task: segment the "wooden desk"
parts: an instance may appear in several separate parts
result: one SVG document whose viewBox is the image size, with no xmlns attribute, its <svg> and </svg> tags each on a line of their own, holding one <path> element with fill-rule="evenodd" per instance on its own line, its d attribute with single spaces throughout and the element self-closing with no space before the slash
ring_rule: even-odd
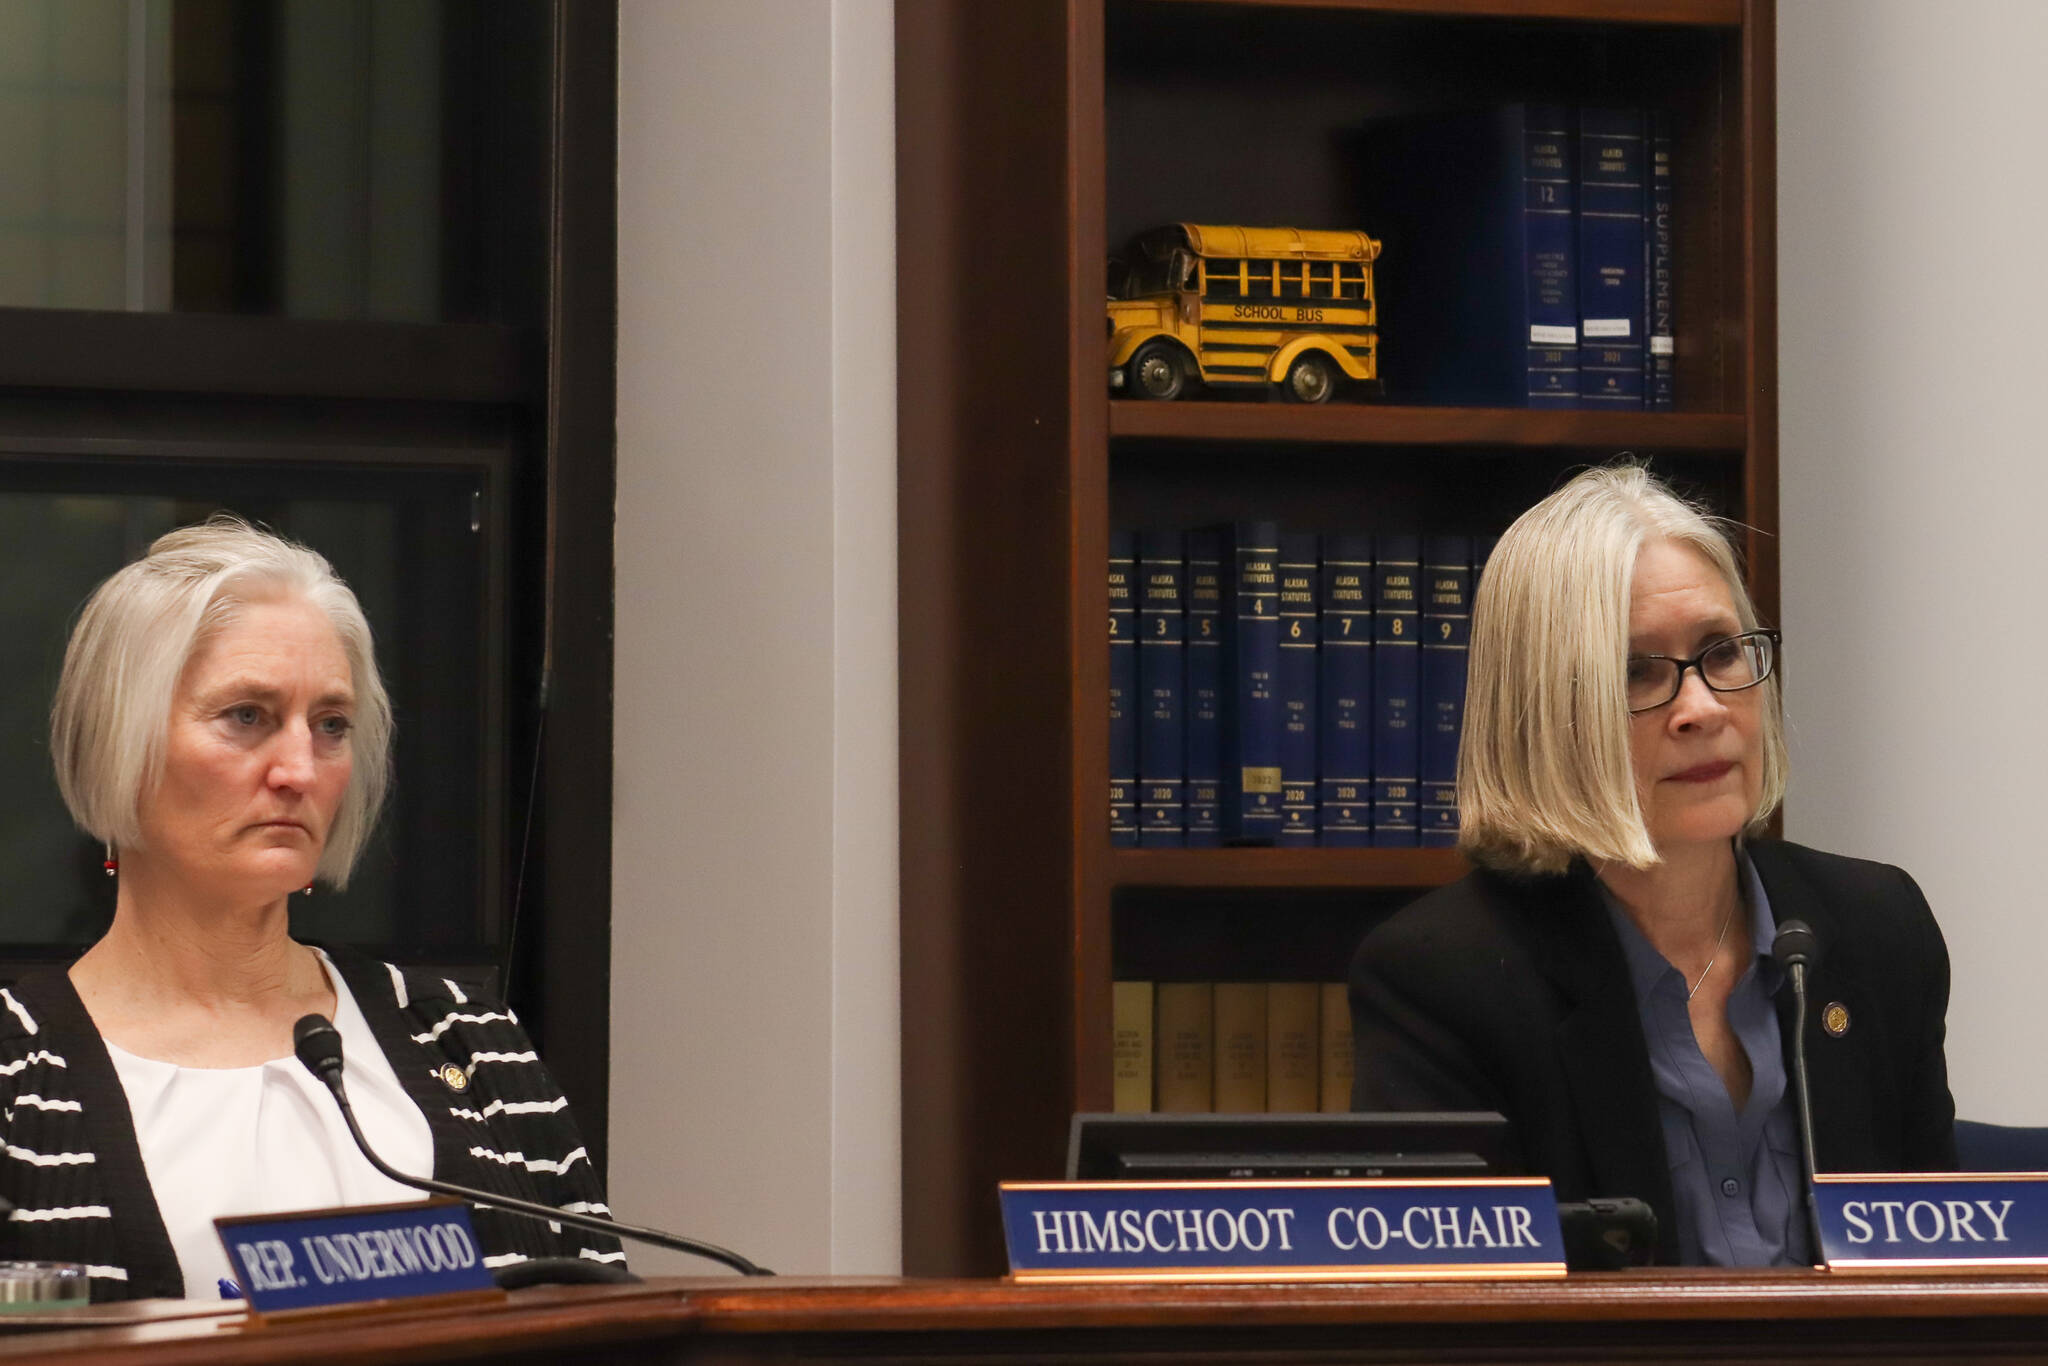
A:
<svg viewBox="0 0 2048 1366">
<path fill-rule="evenodd" d="M 436 1309 L 264 1329 L 206 1319 L 0 1336 L 0 1362 L 439 1362 L 443 1361 L 687 1363 L 722 1366 L 775 1362 L 1060 1363 L 1279 1363 L 1506 1362 L 2015 1361 L 2048 1359 L 2048 1274 L 1952 1277 L 1660 1271 L 1577 1277 L 1559 1281 L 1332 1286 L 1050 1287 L 975 1281 L 677 1279 L 639 1286 L 538 1288 L 487 1311 Z"/>
</svg>

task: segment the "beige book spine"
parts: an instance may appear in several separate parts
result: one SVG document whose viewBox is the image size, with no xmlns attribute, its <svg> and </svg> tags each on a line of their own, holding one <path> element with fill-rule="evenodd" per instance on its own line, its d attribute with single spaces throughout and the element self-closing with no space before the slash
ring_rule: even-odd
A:
<svg viewBox="0 0 2048 1366">
<path fill-rule="evenodd" d="M 1154 1062 L 1153 1057 L 1154 985 L 1145 981 L 1120 981 L 1113 983 L 1113 1110 L 1118 1113 L 1146 1113 L 1152 1110 Z"/>
<path fill-rule="evenodd" d="M 1209 983 L 1160 983 L 1156 985 L 1155 1068 L 1154 1106 L 1159 1112 L 1180 1113 L 1209 1112 L 1213 1107 L 1213 992 Z"/>
<path fill-rule="evenodd" d="M 1323 983 L 1321 990 L 1321 1082 L 1320 1109 L 1328 1114 L 1350 1111 L 1354 1068 L 1354 1053 L 1346 983 Z"/>
<path fill-rule="evenodd" d="M 1278 1113 L 1310 1113 L 1318 1110 L 1320 1097 L 1319 1046 L 1320 984 L 1309 982 L 1280 982 L 1267 985 L 1267 1110 Z"/>
<path fill-rule="evenodd" d="M 1265 983 L 1219 983 L 1214 986 L 1215 1045 L 1215 1074 L 1214 1109 L 1221 1113 L 1262 1113 L 1266 1107 L 1267 1077 L 1267 989 Z"/>
</svg>

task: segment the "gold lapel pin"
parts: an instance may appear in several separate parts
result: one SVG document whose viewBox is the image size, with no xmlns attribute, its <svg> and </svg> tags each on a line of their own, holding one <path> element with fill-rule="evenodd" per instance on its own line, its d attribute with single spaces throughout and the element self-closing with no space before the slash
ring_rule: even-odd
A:
<svg viewBox="0 0 2048 1366">
<path fill-rule="evenodd" d="M 1828 1004 L 1822 1012 L 1822 1026 L 1830 1036 L 1839 1038 L 1846 1034 L 1850 1026 L 1850 1013 L 1845 1004 L 1835 1001 Z"/>
</svg>

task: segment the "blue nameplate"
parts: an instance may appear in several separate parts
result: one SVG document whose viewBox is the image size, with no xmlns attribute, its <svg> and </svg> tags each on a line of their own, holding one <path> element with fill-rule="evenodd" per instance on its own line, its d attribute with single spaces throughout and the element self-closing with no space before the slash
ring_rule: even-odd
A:
<svg viewBox="0 0 2048 1366">
<path fill-rule="evenodd" d="M 2048 1173 L 1946 1173 L 1925 1175 L 1817 1175 L 1814 1187 L 1826 1264 L 1832 1269 L 1864 1267 L 1987 1267 L 2048 1264 Z"/>
<path fill-rule="evenodd" d="M 485 1266 L 472 1228 L 468 1206 L 458 1201 L 439 1200 L 317 1211 L 221 1218 L 214 1221 L 251 1309 L 262 1314 L 422 1296 L 497 1290 L 491 1271 Z"/>
<path fill-rule="evenodd" d="M 1004 1183 L 1000 1195 L 1012 1276 L 1019 1280 L 1082 1281 L 1153 1280 L 1348 1280 L 1563 1275 L 1566 1264 L 1554 1193 L 1542 1177 L 1465 1180 L 1360 1181 Z"/>
</svg>

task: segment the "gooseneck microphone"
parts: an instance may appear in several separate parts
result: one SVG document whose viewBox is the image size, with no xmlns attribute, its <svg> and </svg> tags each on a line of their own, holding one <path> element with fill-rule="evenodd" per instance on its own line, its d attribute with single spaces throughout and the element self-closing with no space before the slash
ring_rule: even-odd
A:
<svg viewBox="0 0 2048 1366">
<path fill-rule="evenodd" d="M 415 1177 L 391 1167 L 371 1148 L 355 1117 L 343 1083 L 342 1039 L 337 1029 L 326 1017 L 316 1013 L 301 1017 L 293 1027 L 296 1058 L 333 1093 L 353 1141 L 376 1171 L 400 1184 L 553 1223 L 642 1242 L 699 1256 L 725 1265 L 747 1276 L 764 1276 L 774 1274 L 736 1253 L 709 1243 L 662 1231 L 504 1196 L 428 1178 Z"/>
<path fill-rule="evenodd" d="M 1780 922 L 1770 948 L 1773 959 L 1787 971 L 1795 996 L 1793 1063 L 1797 1102 L 1796 1109 L 1805 1179 L 1805 1203 L 1814 1258 L 1818 1261 L 1824 1257 L 1820 1222 L 1813 1184 L 1817 1169 L 1814 1141 L 1809 1078 L 1805 1047 L 1808 1004 L 1806 971 L 1818 961 L 1820 952 L 1817 937 L 1808 925 L 1796 919 Z"/>
</svg>

